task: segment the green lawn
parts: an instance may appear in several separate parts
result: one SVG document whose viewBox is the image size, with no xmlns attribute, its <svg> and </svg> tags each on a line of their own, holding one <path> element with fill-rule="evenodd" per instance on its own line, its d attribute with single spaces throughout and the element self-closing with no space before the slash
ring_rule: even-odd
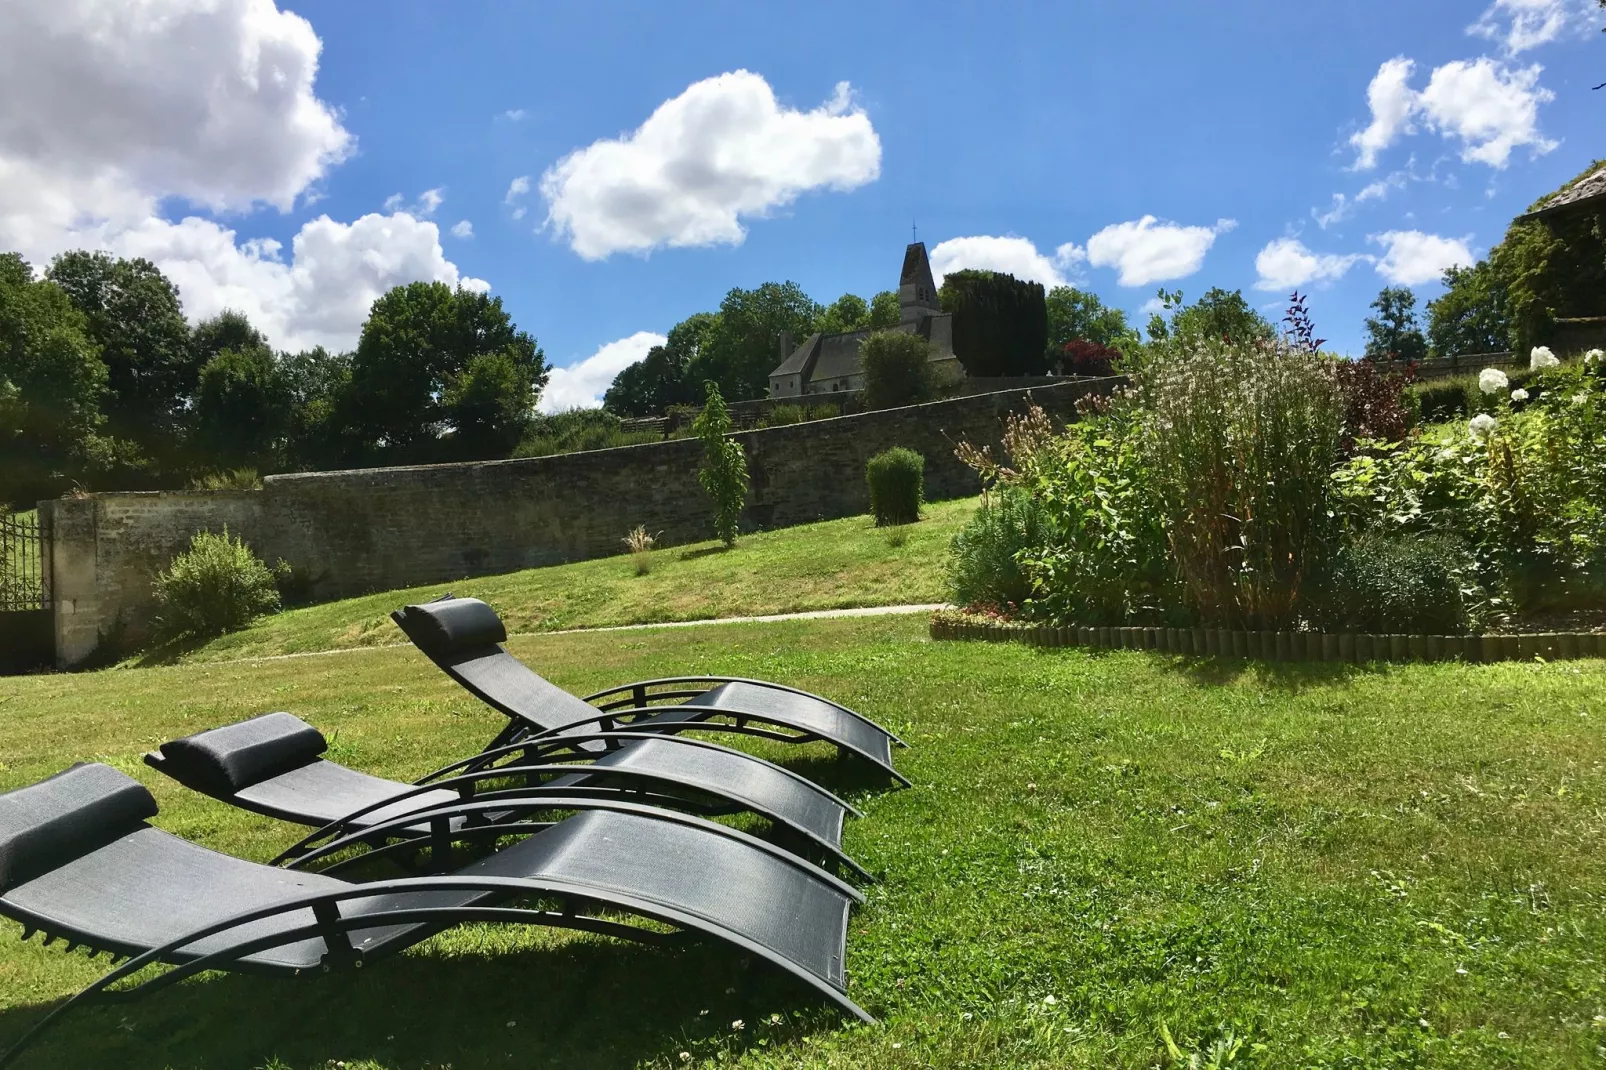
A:
<svg viewBox="0 0 1606 1070">
<path fill-rule="evenodd" d="M 512 650 L 572 691 L 682 670 L 764 676 L 826 693 L 886 723 L 913 745 L 896 756 L 915 789 L 871 791 L 817 751 L 787 751 L 788 763 L 848 792 L 866 814 L 846 830 L 847 849 L 881 877 L 851 925 L 848 989 L 882 1024 L 850 1026 L 793 983 L 716 947 L 669 952 L 571 934 L 470 927 L 361 972 L 294 981 L 220 975 L 191 981 L 141 1003 L 87 1011 L 54 1035 L 27 1065 L 167 1067 L 757 1067 L 861 1068 L 1126 1067 L 1219 1066 L 1286 1067 L 1600 1067 L 1606 1053 L 1606 663 L 1350 666 L 1194 662 L 1138 652 L 1043 651 L 1012 644 L 930 643 L 920 618 L 890 617 L 516 638 Z M 411 776 L 484 742 L 501 723 L 407 648 L 323 658 L 0 679 L 0 789 L 28 782 L 78 759 L 105 759 L 150 784 L 164 807 L 158 825 L 224 850 L 264 860 L 299 833 L 188 793 L 138 765 L 139 752 L 166 738 L 271 708 L 291 709 L 336 735 L 335 757 L 381 774 Z M 105 966 L 16 939 L 17 926 L 0 922 L 0 1044 Z"/>
<path fill-rule="evenodd" d="M 654 550 L 650 573 L 640 576 L 628 555 L 389 592 L 287 611 L 176 657 L 186 661 L 214 660 L 376 645 L 403 641 L 387 614 L 404 604 L 430 599 L 447 590 L 490 601 L 514 633 L 855 607 L 943 602 L 942 560 L 949 541 L 974 511 L 976 498 L 926 504 L 922 521 L 897 529 L 876 529 L 868 515 L 743 536 L 732 550 L 710 542 Z M 144 660 L 163 662 L 176 659 L 165 650 Z"/>
</svg>

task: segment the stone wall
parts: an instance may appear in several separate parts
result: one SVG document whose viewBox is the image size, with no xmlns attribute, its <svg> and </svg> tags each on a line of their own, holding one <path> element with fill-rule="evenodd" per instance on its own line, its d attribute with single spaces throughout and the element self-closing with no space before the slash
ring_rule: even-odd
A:
<svg viewBox="0 0 1606 1070">
<path fill-rule="evenodd" d="M 702 445 L 689 439 L 564 455 L 504 461 L 270 476 L 260 491 L 111 493 L 40 503 L 50 533 L 56 590 L 56 661 L 65 668 L 136 647 L 150 636 L 152 579 L 198 530 L 229 530 L 244 537 L 261 558 L 289 562 L 306 593 L 316 601 L 616 554 L 626 531 L 641 523 L 671 545 L 712 538 L 709 504 L 695 478 Z M 1121 380 L 1108 378 L 996 393 L 740 433 L 753 481 L 744 526 L 769 529 L 867 512 L 864 466 L 871 455 L 896 445 L 914 449 L 926 456 L 926 496 L 934 501 L 977 493 L 978 478 L 952 456 L 958 440 L 997 444 L 1005 413 L 1023 410 L 1030 397 L 1060 419 L 1072 419 L 1077 398 L 1108 391 Z"/>
</svg>

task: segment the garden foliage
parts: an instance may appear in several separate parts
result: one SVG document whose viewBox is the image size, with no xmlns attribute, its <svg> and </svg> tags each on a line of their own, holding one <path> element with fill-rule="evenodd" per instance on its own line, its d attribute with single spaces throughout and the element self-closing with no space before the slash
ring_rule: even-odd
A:
<svg viewBox="0 0 1606 1070">
<path fill-rule="evenodd" d="M 1535 349 L 1530 369 L 1514 376 L 1490 368 L 1471 387 L 1471 415 L 1445 429 L 1416 427 L 1413 399 L 1403 380 L 1367 361 L 1347 362 L 1322 353 L 1297 302 L 1282 340 L 1223 338 L 1214 328 L 1171 334 L 1134 355 L 1131 389 L 1084 404 L 1079 422 L 1056 430 L 1039 409 L 1008 421 L 1002 458 L 964 443 L 956 453 L 997 490 L 954 546 L 949 575 L 952 599 L 960 605 L 1013 603 L 1017 616 L 1075 624 L 1160 623 L 1266 630 L 1328 625 L 1379 631 L 1460 631 L 1530 612 L 1597 604 L 1606 590 L 1606 355 L 1564 365 L 1545 349 Z M 1003 509 L 1032 521 L 1000 528 Z M 1202 323 L 1205 318 L 1178 313 L 1173 323 Z"/>
<path fill-rule="evenodd" d="M 706 403 L 693 425 L 693 431 L 704 444 L 704 461 L 698 473 L 699 482 L 714 502 L 713 522 L 716 536 L 727 546 L 734 545 L 738 534 L 740 517 L 749 487 L 749 479 L 744 450 L 739 443 L 728 437 L 732 426 L 730 412 L 715 381 L 705 383 Z"/>
<path fill-rule="evenodd" d="M 871 334 L 861 343 L 860 352 L 865 378 L 865 402 L 870 409 L 885 408 L 917 403 L 931 397 L 934 385 L 930 362 L 931 344 L 917 334 L 895 331 L 880 331 Z"/>
<path fill-rule="evenodd" d="M 198 532 L 192 536 L 189 549 L 175 557 L 167 569 L 158 574 L 155 582 L 156 618 L 159 633 L 165 639 L 207 638 L 243 628 L 259 617 L 279 610 L 281 603 L 275 572 L 262 562 L 238 536 L 231 537 L 226 528 L 222 533 Z M 281 563 L 279 573 L 289 572 Z"/>
<path fill-rule="evenodd" d="M 869 458 L 866 471 L 871 510 L 877 526 L 900 525 L 918 521 L 923 498 L 924 456 L 907 448 L 895 447 Z"/>
</svg>

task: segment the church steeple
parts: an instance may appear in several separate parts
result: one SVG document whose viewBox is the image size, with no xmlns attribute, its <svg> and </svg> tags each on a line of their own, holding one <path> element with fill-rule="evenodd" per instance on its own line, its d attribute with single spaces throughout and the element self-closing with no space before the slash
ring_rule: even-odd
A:
<svg viewBox="0 0 1606 1070">
<path fill-rule="evenodd" d="M 900 279 L 899 291 L 900 323 L 916 323 L 925 317 L 940 312 L 938 296 L 924 242 L 915 241 L 907 246 Z"/>
</svg>

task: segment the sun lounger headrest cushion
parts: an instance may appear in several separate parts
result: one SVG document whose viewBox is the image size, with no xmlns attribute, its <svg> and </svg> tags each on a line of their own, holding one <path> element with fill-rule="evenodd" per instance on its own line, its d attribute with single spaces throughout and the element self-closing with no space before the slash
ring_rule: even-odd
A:
<svg viewBox="0 0 1606 1070">
<path fill-rule="evenodd" d="M 327 749 L 327 741 L 319 731 L 287 712 L 271 712 L 231 725 L 205 731 L 166 743 L 160 747 L 164 770 L 186 785 L 215 796 L 226 796 L 311 762 Z"/>
<path fill-rule="evenodd" d="M 156 800 L 142 784 L 105 764 L 79 764 L 37 783 L 0 795 L 0 891 L 27 880 L 106 844 L 131 831 L 157 812 Z"/>
<path fill-rule="evenodd" d="M 502 643 L 508 635 L 501 619 L 488 604 L 476 598 L 449 598 L 423 604 L 405 606 L 402 612 L 406 620 L 408 636 L 429 653 L 438 656 L 449 655 Z"/>
</svg>

